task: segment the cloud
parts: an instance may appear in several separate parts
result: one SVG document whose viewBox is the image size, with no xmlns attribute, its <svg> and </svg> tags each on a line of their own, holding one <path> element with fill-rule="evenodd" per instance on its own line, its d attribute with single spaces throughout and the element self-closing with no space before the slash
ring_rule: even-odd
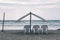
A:
<svg viewBox="0 0 60 40">
<path fill-rule="evenodd" d="M 16 4 L 28 5 L 39 4 L 50 4 L 51 2 L 51 4 L 55 3 L 60 2 L 59 0 L 28 0 L 30 1 L 26 0 L 21 1 L 23 0 L 0 0 L 0 3 L 5 3 Z"/>
<path fill-rule="evenodd" d="M 41 15 L 42 17 L 44 17 L 45 19 L 50 19 L 51 18 L 52 19 L 52 17 L 53 17 L 54 20 L 54 17 L 57 17 L 58 16 L 58 20 L 60 16 L 59 16 L 59 13 L 58 12 L 60 12 L 58 9 L 60 8 L 60 2 L 56 0 L 54 1 L 54 0 L 49 0 L 48 1 L 47 0 L 44 2 L 44 0 L 43 1 L 40 0 L 40 1 L 38 0 L 38 1 L 37 0 L 34 1 L 34 0 L 33 1 L 29 1 L 27 2 L 27 0 L 26 1 L 23 1 L 22 0 L 20 1 L 20 0 L 6 0 L 4 1 L 4 0 L 0 0 L 0 10 L 1 10 L 0 14 L 3 12 L 6 11 L 6 19 L 17 19 L 20 18 L 20 16 L 23 16 L 26 13 L 26 14 L 31 11 L 34 13 L 35 12 L 35 14 L 38 13 L 39 16 Z M 56 13 L 54 14 L 55 16 L 51 16 L 51 14 Z M 58 13 L 58 15 L 55 15 L 56 14 Z M 51 17 L 49 17 L 49 14 Z M 3 19 L 0 17 L 0 19 Z M 36 3 L 35 1 L 37 1 Z M 5 10 L 3 11 L 3 10 Z M 11 14 L 11 13 L 13 13 Z M 21 13 L 23 13 L 21 14 Z M 14 14 L 12 15 L 12 14 Z M 39 1 L 39 2 L 38 2 Z M 54 9 L 53 8 L 54 8 Z M 57 9 L 58 8 L 58 9 Z M 53 9 L 53 10 L 52 10 Z M 57 10 L 56 10 L 57 9 Z M 7 11 L 6 10 L 7 10 Z M 52 11 L 51 10 L 52 10 Z M 56 10 L 56 11 L 55 11 Z M 58 10 L 58 11 L 57 10 Z M 19 14 L 20 14 L 20 15 Z M 56 19 L 57 19 L 57 18 Z"/>
<path fill-rule="evenodd" d="M 0 9 L 16 9 L 22 7 L 22 6 L 32 8 L 36 7 L 41 8 L 60 8 L 60 3 L 36 3 L 38 4 L 34 3 L 28 3 L 30 4 L 26 3 L 26 4 L 23 2 L 19 3 L 15 2 L 17 3 L 13 2 L 15 3 L 11 2 L 10 3 L 8 2 L 2 3 L 1 1 L 0 5 Z"/>
</svg>

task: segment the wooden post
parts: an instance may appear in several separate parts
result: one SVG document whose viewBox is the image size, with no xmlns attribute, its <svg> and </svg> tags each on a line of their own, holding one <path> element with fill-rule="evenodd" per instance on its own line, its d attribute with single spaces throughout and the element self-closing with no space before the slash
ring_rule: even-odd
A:
<svg viewBox="0 0 60 40">
<path fill-rule="evenodd" d="M 4 11 L 3 18 L 2 29 L 2 33 L 4 30 L 4 25 L 5 17 L 5 13 Z"/>
<path fill-rule="evenodd" d="M 31 31 L 31 11 L 30 13 L 30 33 Z"/>
</svg>

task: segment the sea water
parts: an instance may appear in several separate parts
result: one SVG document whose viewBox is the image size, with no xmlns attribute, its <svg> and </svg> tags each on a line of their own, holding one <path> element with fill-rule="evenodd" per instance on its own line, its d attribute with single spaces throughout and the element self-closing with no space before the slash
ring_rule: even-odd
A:
<svg viewBox="0 0 60 40">
<path fill-rule="evenodd" d="M 17 21 L 17 22 L 13 20 L 14 21 L 10 20 L 9 21 L 5 21 L 4 24 L 4 30 L 23 30 L 25 25 L 30 25 L 30 21 L 28 20 Z M 56 30 L 60 29 L 60 20 L 47 20 L 47 22 L 46 22 L 39 20 L 32 20 L 31 23 L 32 26 L 31 27 L 32 29 L 33 25 L 39 25 L 41 27 L 43 25 L 48 25 L 48 30 Z M 2 30 L 3 21 L 0 21 L 0 30 Z M 41 29 L 41 28 L 40 27 L 40 29 Z"/>
</svg>

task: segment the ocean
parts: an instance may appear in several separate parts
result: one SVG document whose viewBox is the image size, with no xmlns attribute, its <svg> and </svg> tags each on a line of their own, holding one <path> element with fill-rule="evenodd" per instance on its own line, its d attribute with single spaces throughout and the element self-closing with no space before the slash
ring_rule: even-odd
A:
<svg viewBox="0 0 60 40">
<path fill-rule="evenodd" d="M 4 30 L 23 30 L 25 25 L 30 25 L 30 21 L 28 20 L 23 20 L 16 22 L 16 20 L 5 20 L 4 25 Z M 32 30 L 33 25 L 39 25 L 41 27 L 41 25 L 48 25 L 48 30 L 56 30 L 60 29 L 60 20 L 47 20 L 47 22 L 45 22 L 41 20 L 32 20 L 31 23 L 32 24 L 31 28 Z M 3 21 L 1 19 L 0 22 L 0 30 L 2 30 Z M 41 29 L 42 28 L 40 28 L 40 29 Z"/>
</svg>

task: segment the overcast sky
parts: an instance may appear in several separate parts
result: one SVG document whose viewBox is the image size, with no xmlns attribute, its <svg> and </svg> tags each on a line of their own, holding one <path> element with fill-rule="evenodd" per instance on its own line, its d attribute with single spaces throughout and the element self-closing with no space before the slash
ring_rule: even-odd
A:
<svg viewBox="0 0 60 40">
<path fill-rule="evenodd" d="M 4 19 L 9 20 L 16 20 L 24 15 L 29 14 L 27 13 L 31 12 L 37 15 L 42 17 L 47 20 L 60 20 L 60 0 L 0 0 L 0 20 L 2 20 L 3 15 L 4 11 L 6 14 L 6 18 Z M 34 18 L 35 19 L 33 16 L 32 20 Z M 28 17 L 27 18 L 28 20 Z"/>
</svg>

